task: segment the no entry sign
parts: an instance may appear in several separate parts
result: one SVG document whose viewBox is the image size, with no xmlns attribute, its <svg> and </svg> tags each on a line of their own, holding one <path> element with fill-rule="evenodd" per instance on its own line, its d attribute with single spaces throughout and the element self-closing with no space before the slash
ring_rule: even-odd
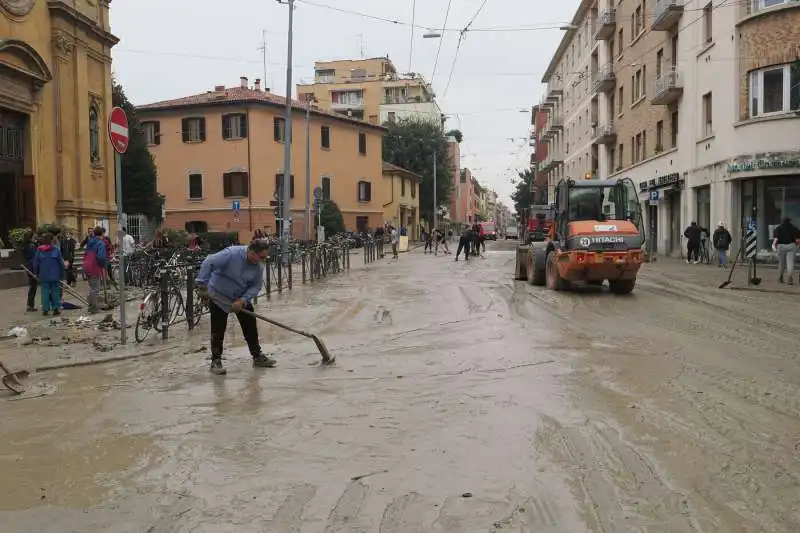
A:
<svg viewBox="0 0 800 533">
<path fill-rule="evenodd" d="M 112 146 L 117 153 L 123 154 L 127 151 L 129 143 L 129 126 L 128 119 L 124 110 L 119 107 L 114 107 L 111 112 L 108 123 L 108 128 L 109 136 Z"/>
</svg>

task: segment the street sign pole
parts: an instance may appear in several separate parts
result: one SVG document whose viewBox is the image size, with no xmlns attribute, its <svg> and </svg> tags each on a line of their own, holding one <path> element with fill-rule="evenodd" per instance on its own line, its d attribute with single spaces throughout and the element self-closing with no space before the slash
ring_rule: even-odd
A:
<svg viewBox="0 0 800 533">
<path fill-rule="evenodd" d="M 129 129 L 128 119 L 124 111 L 120 107 L 115 107 L 110 114 L 108 124 L 109 137 L 115 153 L 115 179 L 117 214 L 117 248 L 119 256 L 119 280 L 120 332 L 120 343 L 125 346 L 127 341 L 126 334 L 127 327 L 126 316 L 125 258 L 123 240 L 123 209 L 122 176 L 122 155 L 127 151 L 129 142 Z"/>
</svg>

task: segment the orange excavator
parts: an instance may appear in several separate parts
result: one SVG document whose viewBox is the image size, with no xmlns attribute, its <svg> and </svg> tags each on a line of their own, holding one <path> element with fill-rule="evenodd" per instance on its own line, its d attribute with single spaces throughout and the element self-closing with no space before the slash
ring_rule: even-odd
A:
<svg viewBox="0 0 800 533">
<path fill-rule="evenodd" d="M 615 180 L 562 180 L 555 189 L 554 221 L 545 240 L 521 245 L 517 250 L 515 266 L 515 280 L 525 280 L 534 285 L 544 285 L 555 291 L 567 290 L 575 284 L 600 285 L 607 281 L 612 293 L 627 294 L 633 291 L 639 270 L 643 262 L 643 250 L 645 238 L 637 189 L 629 178 Z"/>
</svg>

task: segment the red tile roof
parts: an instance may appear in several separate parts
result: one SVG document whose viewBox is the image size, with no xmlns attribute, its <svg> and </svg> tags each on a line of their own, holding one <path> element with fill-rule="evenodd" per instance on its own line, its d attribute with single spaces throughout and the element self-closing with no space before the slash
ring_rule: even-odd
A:
<svg viewBox="0 0 800 533">
<path fill-rule="evenodd" d="M 232 87 L 170 100 L 161 101 L 137 106 L 137 111 L 147 112 L 152 111 L 166 111 L 191 107 L 217 106 L 249 104 L 263 105 L 284 108 L 285 104 L 285 98 L 265 91 L 257 91 L 253 89 L 238 87 Z M 334 118 L 361 127 L 368 127 L 386 131 L 387 128 L 334 112 L 312 107 L 311 111 L 312 115 Z M 292 104 L 294 111 L 305 113 L 306 109 L 306 104 L 293 99 Z"/>
<path fill-rule="evenodd" d="M 384 160 L 382 169 L 384 173 L 389 173 L 394 172 L 404 174 L 422 181 L 422 176 L 418 174 L 401 167 L 392 164 L 385 161 Z"/>
</svg>

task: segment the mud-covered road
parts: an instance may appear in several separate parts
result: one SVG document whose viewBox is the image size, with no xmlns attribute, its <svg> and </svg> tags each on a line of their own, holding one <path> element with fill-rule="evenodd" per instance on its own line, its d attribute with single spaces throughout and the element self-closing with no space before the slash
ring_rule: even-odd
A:
<svg viewBox="0 0 800 533">
<path fill-rule="evenodd" d="M 260 306 L 260 311 L 318 332 L 339 359 L 334 367 L 318 367 L 313 344 L 262 327 L 265 347 L 276 351 L 279 369 L 254 370 L 236 329 L 225 378 L 209 375 L 205 353 L 163 356 L 37 375 L 56 390 L 48 396 L 15 401 L 0 396 L 0 532 L 217 533 L 299 533 L 646 532 L 795 533 L 800 531 L 800 332 L 797 295 L 723 291 L 684 280 L 664 267 L 647 266 L 632 297 L 614 297 L 606 289 L 557 294 L 513 280 L 513 244 L 492 243 L 486 259 L 462 263 L 417 252 L 332 279 Z"/>
</svg>

